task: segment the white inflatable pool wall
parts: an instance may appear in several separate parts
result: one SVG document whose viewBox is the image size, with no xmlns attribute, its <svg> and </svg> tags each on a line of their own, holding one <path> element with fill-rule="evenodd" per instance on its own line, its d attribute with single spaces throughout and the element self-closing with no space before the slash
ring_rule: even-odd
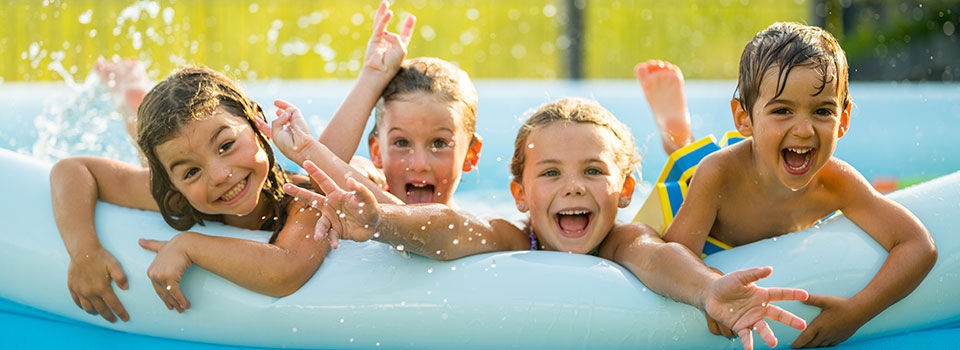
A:
<svg viewBox="0 0 960 350">
<path fill-rule="evenodd" d="M 157 214 L 99 203 L 96 215 L 98 232 L 104 246 L 120 261 L 129 279 L 130 290 L 117 293 L 131 316 L 130 322 L 111 324 L 76 307 L 65 286 L 68 258 L 52 217 L 48 173 L 51 166 L 0 148 L 0 184 L 4 200 L 0 212 L 0 297 L 81 321 L 133 333 L 221 344 L 275 347 L 371 348 L 663 348 L 740 347 L 739 342 L 708 334 L 700 310 L 664 298 L 646 289 L 629 272 L 608 261 L 590 256 L 548 252 L 511 252 L 474 256 L 447 263 L 400 253 L 385 244 L 345 242 L 327 258 L 317 274 L 299 291 L 283 299 L 252 293 L 200 268 L 190 267 L 181 283 L 193 307 L 182 314 L 167 310 L 155 293 L 145 272 L 155 254 L 138 247 L 137 238 L 168 239 L 177 233 Z M 869 282 L 887 253 L 856 226 L 841 216 L 816 228 L 714 254 L 705 261 L 726 272 L 745 267 L 771 265 L 775 272 L 759 285 L 799 287 L 814 293 L 850 296 Z M 960 172 L 890 195 L 913 211 L 933 234 L 939 249 L 938 264 L 916 291 L 865 325 L 852 339 L 930 328 L 960 319 L 960 241 L 956 233 L 960 208 Z M 194 228 L 199 232 L 265 241 L 269 234 L 225 227 L 216 223 Z M 793 301 L 779 304 L 809 321 L 813 319 L 818 310 Z M 780 325 L 773 325 L 783 345 L 789 345 L 799 332 Z"/>
</svg>

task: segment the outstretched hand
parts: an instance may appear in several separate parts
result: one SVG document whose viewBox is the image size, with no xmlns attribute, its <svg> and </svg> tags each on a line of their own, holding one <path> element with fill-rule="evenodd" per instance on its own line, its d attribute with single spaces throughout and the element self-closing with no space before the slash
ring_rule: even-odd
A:
<svg viewBox="0 0 960 350">
<path fill-rule="evenodd" d="M 310 129 L 300 111 L 296 106 L 285 101 L 277 99 L 273 104 L 278 108 L 276 112 L 278 118 L 269 125 L 264 121 L 258 118 L 253 118 L 258 129 L 271 140 L 284 155 L 291 159 L 296 160 L 303 158 L 299 155 L 303 154 L 317 142 L 314 138 Z"/>
<path fill-rule="evenodd" d="M 797 337 L 790 347 L 797 348 L 819 347 L 836 345 L 848 339 L 864 324 L 870 319 L 862 315 L 859 308 L 855 307 L 847 298 L 836 296 L 811 294 L 804 304 L 815 306 L 821 309 L 820 314 L 811 322 L 809 327 Z"/>
<path fill-rule="evenodd" d="M 745 349 L 753 349 L 753 338 L 752 331 L 756 331 L 768 346 L 775 347 L 777 343 L 777 339 L 765 320 L 767 318 L 786 324 L 791 327 L 802 330 L 807 326 L 804 320 L 781 308 L 770 303 L 774 301 L 787 300 L 806 300 L 808 296 L 806 291 L 800 289 L 786 288 L 764 288 L 756 286 L 753 282 L 769 276 L 772 271 L 771 267 L 758 267 L 731 272 L 715 281 L 706 292 L 704 308 L 710 316 L 728 326 L 739 336 Z"/>
<path fill-rule="evenodd" d="M 116 322 L 118 317 L 124 321 L 128 321 L 130 317 L 114 292 L 111 281 L 115 281 L 119 288 L 126 290 L 128 286 L 127 279 L 118 261 L 107 251 L 102 248 L 84 256 L 71 259 L 68 269 L 68 289 L 76 305 L 92 315 L 100 315 L 109 322 Z"/>
<path fill-rule="evenodd" d="M 374 236 L 374 231 L 380 220 L 380 207 L 373 194 L 368 189 L 353 178 L 347 178 L 347 184 L 353 190 L 348 192 L 341 188 L 325 173 L 310 161 L 304 161 L 303 167 L 314 181 L 326 195 L 326 196 L 286 183 L 283 188 L 286 193 L 309 203 L 313 206 L 317 206 L 322 203 L 322 215 L 315 228 L 314 240 L 330 239 L 331 247 L 337 248 L 340 237 L 356 241 L 365 241 Z"/>
<path fill-rule="evenodd" d="M 385 73 L 391 77 L 398 71 L 407 53 L 407 46 L 412 35 L 416 17 L 410 14 L 404 22 L 400 34 L 393 33 L 386 30 L 387 25 L 394 14 L 387 1 L 382 1 L 375 16 L 372 34 L 370 38 L 365 56 L 364 67 L 373 70 Z"/>
</svg>

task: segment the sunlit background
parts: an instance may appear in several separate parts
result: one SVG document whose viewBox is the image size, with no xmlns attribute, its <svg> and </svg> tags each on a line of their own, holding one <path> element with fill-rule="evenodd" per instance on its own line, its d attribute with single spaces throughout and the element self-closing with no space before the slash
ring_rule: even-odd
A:
<svg viewBox="0 0 960 350">
<path fill-rule="evenodd" d="M 796 21 L 824 26 L 837 36 L 849 54 L 854 80 L 899 79 L 949 81 L 959 80 L 960 45 L 957 34 L 959 1 L 791 0 L 614 0 L 604 1 L 570 0 L 549 1 L 507 0 L 397 0 L 392 5 L 400 19 L 413 12 L 419 20 L 410 48 L 410 56 L 437 56 L 457 63 L 474 78 L 579 78 L 592 79 L 631 78 L 631 68 L 637 61 L 652 58 L 668 59 L 683 68 L 688 79 L 735 79 L 739 55 L 746 41 L 774 21 Z M 154 1 L 82 0 L 15 0 L 0 2 L 4 20 L 0 24 L 0 78 L 4 81 L 54 81 L 86 75 L 98 57 L 136 57 L 147 63 L 150 78 L 160 79 L 174 67 L 185 64 L 203 64 L 230 74 L 240 80 L 353 78 L 360 68 L 377 1 L 254 0 Z"/>
</svg>

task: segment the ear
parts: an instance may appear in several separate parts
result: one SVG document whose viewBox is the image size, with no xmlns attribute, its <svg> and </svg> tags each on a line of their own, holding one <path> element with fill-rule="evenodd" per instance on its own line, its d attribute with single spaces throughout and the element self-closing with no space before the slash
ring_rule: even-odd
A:
<svg viewBox="0 0 960 350">
<path fill-rule="evenodd" d="M 368 142 L 370 154 L 370 159 L 376 168 L 381 169 L 383 168 L 382 163 L 382 159 L 380 151 L 379 138 L 371 134 L 368 138 Z"/>
<path fill-rule="evenodd" d="M 462 168 L 462 172 L 469 172 L 477 166 L 481 152 L 482 146 L 482 140 L 479 136 L 475 135 L 473 138 L 473 140 L 469 146 L 467 152 Z"/>
<path fill-rule="evenodd" d="M 738 131 L 743 135 L 748 137 L 752 136 L 752 121 L 748 113 L 744 110 L 740 100 L 736 98 L 731 98 L 730 105 L 735 125 Z"/>
<path fill-rule="evenodd" d="M 840 138 L 846 133 L 849 128 L 850 115 L 851 111 L 852 103 L 848 103 L 845 109 L 841 112 L 840 119 L 840 123 L 837 137 Z"/>
<path fill-rule="evenodd" d="M 624 208 L 629 206 L 635 188 L 636 182 L 632 174 L 627 176 L 625 180 L 621 191 L 619 200 L 618 205 L 619 208 Z"/>
<path fill-rule="evenodd" d="M 524 192 L 523 185 L 515 180 L 512 180 L 510 184 L 510 188 L 512 196 L 514 197 L 517 208 L 520 212 L 526 212 L 530 209 L 526 204 L 525 194 Z"/>
</svg>

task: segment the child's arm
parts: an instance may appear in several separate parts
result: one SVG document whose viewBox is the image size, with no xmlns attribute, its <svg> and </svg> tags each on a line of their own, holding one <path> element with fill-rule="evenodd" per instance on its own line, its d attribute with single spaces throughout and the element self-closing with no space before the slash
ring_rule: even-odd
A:
<svg viewBox="0 0 960 350">
<path fill-rule="evenodd" d="M 115 322 L 118 317 L 126 322 L 129 317 L 113 290 L 110 282 L 114 280 L 121 289 L 127 289 L 127 279 L 119 263 L 99 242 L 94 223 L 94 211 L 98 199 L 122 206 L 157 211 L 157 206 L 149 192 L 149 170 L 110 159 L 89 157 L 70 157 L 57 162 L 52 168 L 50 174 L 51 195 L 54 217 L 62 239 L 71 259 L 68 269 L 68 289 L 76 304 L 90 314 L 98 314 L 110 322 Z"/>
<path fill-rule="evenodd" d="M 722 176 L 726 173 L 721 165 L 727 162 L 722 158 L 724 149 L 710 155 L 703 159 L 696 169 L 692 177 L 688 188 L 686 197 L 670 225 L 664 230 L 663 241 L 680 243 L 692 251 L 696 256 L 700 256 L 707 238 L 715 221 L 720 202 L 717 195 L 727 179 Z"/>
<path fill-rule="evenodd" d="M 344 162 L 349 162 L 362 138 L 363 130 L 369 117 L 383 90 L 398 71 L 407 53 L 407 47 L 413 31 L 415 17 L 411 15 L 405 20 L 400 35 L 385 30 L 393 14 L 387 1 L 382 1 L 378 9 L 374 22 L 373 32 L 368 43 L 364 64 L 355 84 L 319 138 L 319 141 Z"/>
<path fill-rule="evenodd" d="M 380 186 L 338 157 L 324 144 L 314 139 L 301 113 L 297 107 L 283 100 L 277 100 L 273 103 L 279 108 L 277 112 L 278 118 L 272 122 L 272 127 L 258 118 L 254 118 L 258 128 L 271 140 L 284 155 L 298 164 L 302 164 L 305 160 L 310 160 L 330 173 L 340 186 L 346 186 L 346 178 L 353 177 L 360 179 L 361 183 L 373 192 L 378 201 L 385 203 L 402 204 L 400 200 L 385 190 Z"/>
<path fill-rule="evenodd" d="M 887 258 L 871 281 L 861 290 L 850 298 L 822 295 L 812 295 L 806 303 L 822 308 L 821 312 L 811 323 L 809 329 L 801 334 L 791 346 L 798 347 L 810 347 L 835 345 L 849 338 L 864 324 L 885 309 L 910 293 L 920 283 L 936 262 L 937 252 L 933 239 L 920 221 L 905 208 L 880 194 L 849 164 L 835 160 L 823 168 L 823 179 L 845 216 L 858 225 L 889 252 Z"/>
<path fill-rule="evenodd" d="M 163 300 L 169 310 L 176 308 L 180 313 L 191 306 L 182 292 L 179 284 L 183 273 L 189 266 L 194 264 L 252 291 L 276 297 L 286 296 L 296 291 L 316 272 L 329 250 L 329 244 L 315 241 L 310 237 L 316 221 L 316 212 L 298 202 L 292 202 L 287 209 L 288 215 L 285 224 L 273 244 L 233 238 L 210 236 L 192 232 L 184 232 L 167 241 L 141 239 L 140 244 L 143 248 L 156 252 L 156 257 L 147 272 L 159 297 Z"/>
<path fill-rule="evenodd" d="M 521 231 L 506 220 L 496 219 L 488 221 L 442 204 L 404 205 L 379 205 L 368 189 L 353 179 L 348 180 L 348 186 L 354 191 L 348 192 L 340 188 L 325 173 L 310 162 L 305 162 L 304 167 L 325 193 L 326 197 L 289 184 L 283 187 L 286 192 L 309 202 L 315 202 L 323 206 L 323 215 L 317 224 L 315 238 L 319 240 L 327 238 L 335 248 L 338 238 L 342 237 L 357 241 L 364 241 L 371 238 L 400 247 L 407 251 L 440 260 L 450 260 L 481 253 L 499 251 L 529 249 L 529 240 Z"/>
<path fill-rule="evenodd" d="M 599 256 L 615 261 L 630 270 L 642 283 L 655 292 L 697 307 L 707 312 L 710 316 L 727 325 L 737 333 L 746 349 L 752 348 L 752 336 L 751 329 L 757 332 L 770 347 L 776 346 L 777 340 L 764 318 L 769 318 L 786 324 L 797 329 L 804 329 L 805 323 L 802 319 L 770 303 L 779 300 L 804 300 L 808 296 L 804 290 L 789 288 L 761 288 L 752 283 L 767 276 L 773 271 L 770 267 L 742 270 L 723 275 L 706 266 L 698 257 L 682 245 L 675 243 L 664 243 L 653 229 L 645 224 L 635 224 L 617 225 L 601 246 Z"/>
</svg>

